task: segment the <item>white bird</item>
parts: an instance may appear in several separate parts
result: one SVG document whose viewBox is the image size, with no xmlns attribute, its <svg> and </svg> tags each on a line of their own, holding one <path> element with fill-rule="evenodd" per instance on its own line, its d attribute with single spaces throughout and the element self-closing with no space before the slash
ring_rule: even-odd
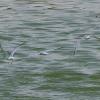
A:
<svg viewBox="0 0 100 100">
<path fill-rule="evenodd" d="M 53 51 L 58 48 L 54 48 L 56 49 L 53 49 L 42 51 L 38 54 L 41 55 L 48 55 L 50 51 L 51 52 Z"/>
<path fill-rule="evenodd" d="M 17 50 L 23 45 L 24 45 L 25 42 L 19 45 L 11 52 L 9 58 L 8 56 L 8 60 L 14 60 L 16 58 L 14 56 Z"/>
<path fill-rule="evenodd" d="M 38 54 L 42 55 L 46 55 L 50 54 L 46 51 L 43 51 Z"/>
<path fill-rule="evenodd" d="M 86 39 L 90 39 L 91 37 L 91 35 L 85 35 L 84 38 Z"/>
<path fill-rule="evenodd" d="M 81 41 L 85 39 L 87 39 L 87 40 L 91 38 L 91 35 L 81 34 L 76 38 L 75 44 L 74 55 L 75 55 L 77 51 L 80 46 Z"/>
</svg>

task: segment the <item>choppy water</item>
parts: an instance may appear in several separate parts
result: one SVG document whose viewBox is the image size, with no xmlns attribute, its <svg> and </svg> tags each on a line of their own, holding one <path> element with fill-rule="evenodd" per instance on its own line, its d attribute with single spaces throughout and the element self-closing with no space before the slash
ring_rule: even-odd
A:
<svg viewBox="0 0 100 100">
<path fill-rule="evenodd" d="M 100 37 L 100 0 L 42 0 L 0 0 L 0 42 L 2 47 L 0 50 L 0 100 L 100 100 Z M 18 49 L 14 55 L 15 58 L 12 63 L 8 60 L 9 55 L 8 51 L 11 53 L 13 49 L 19 45 L 24 42 L 26 43 Z M 41 52 L 46 52 L 44 51 L 48 51 L 47 55 L 41 55 L 40 51 Z M 82 37 L 89 35 L 91 37 L 88 39 Z M 84 36 L 80 36 L 82 33 Z M 78 39 L 79 37 L 83 38 Z"/>
</svg>

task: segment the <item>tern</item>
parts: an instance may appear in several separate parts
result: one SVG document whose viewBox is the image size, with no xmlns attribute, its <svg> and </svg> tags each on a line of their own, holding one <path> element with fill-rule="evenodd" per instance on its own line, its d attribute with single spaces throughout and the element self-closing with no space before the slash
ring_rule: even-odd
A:
<svg viewBox="0 0 100 100">
<path fill-rule="evenodd" d="M 19 45 L 15 48 L 14 48 L 10 54 L 10 57 L 9 55 L 8 60 L 14 60 L 16 58 L 14 56 L 16 52 L 21 46 L 25 44 L 25 42 L 23 42 L 23 43 Z"/>
</svg>

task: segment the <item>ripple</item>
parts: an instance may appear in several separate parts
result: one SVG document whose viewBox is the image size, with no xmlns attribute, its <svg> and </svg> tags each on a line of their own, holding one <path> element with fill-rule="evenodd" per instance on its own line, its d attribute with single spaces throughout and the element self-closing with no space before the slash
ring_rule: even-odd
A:
<svg viewBox="0 0 100 100">
<path fill-rule="evenodd" d="M 100 11 L 97 9 L 100 9 L 99 0 L 92 1 L 86 0 L 88 1 L 78 0 L 79 1 L 73 0 L 16 0 L 1 0 L 0 3 L 0 33 L 0 77 L 0 90 L 1 88 L 0 99 L 3 100 L 9 100 L 13 99 L 25 100 L 33 99 L 38 100 L 64 100 L 68 99 L 75 100 L 99 100 L 100 90 L 100 77 L 99 79 L 100 73 L 100 53 L 99 55 L 100 47 L 100 40 L 99 36 L 100 26 L 99 27 L 100 22 L 99 15 Z M 16 47 L 25 41 L 25 44 L 17 49 Z M 9 60 L 9 54 L 11 58 L 15 58 Z"/>
</svg>

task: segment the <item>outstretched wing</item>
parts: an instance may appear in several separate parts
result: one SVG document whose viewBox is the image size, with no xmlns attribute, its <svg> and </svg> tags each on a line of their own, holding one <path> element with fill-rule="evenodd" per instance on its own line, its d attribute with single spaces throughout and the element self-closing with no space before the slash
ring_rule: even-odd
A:
<svg viewBox="0 0 100 100">
<path fill-rule="evenodd" d="M 15 48 L 14 49 L 11 53 L 9 57 L 13 57 L 16 52 L 20 47 L 26 43 L 27 42 L 23 42 L 23 43 L 19 45 Z"/>
</svg>

